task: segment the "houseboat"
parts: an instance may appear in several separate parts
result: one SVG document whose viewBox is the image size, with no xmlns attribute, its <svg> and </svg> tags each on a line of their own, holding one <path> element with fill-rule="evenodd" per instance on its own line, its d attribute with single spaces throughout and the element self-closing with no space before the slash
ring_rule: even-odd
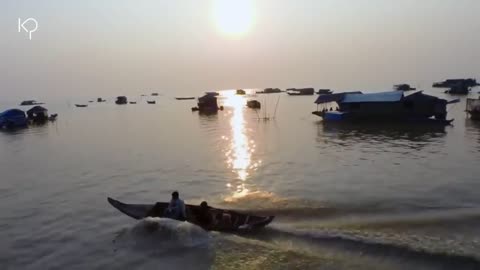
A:
<svg viewBox="0 0 480 270">
<path fill-rule="evenodd" d="M 468 79 L 448 79 L 444 81 L 440 82 L 437 82 L 433 84 L 433 87 L 438 88 L 450 88 L 455 86 L 459 84 L 462 84 L 466 86 L 467 87 L 472 87 L 479 86 L 480 84 L 477 83 L 476 79 L 470 78 Z"/>
<path fill-rule="evenodd" d="M 198 111 L 202 113 L 215 113 L 219 110 L 223 110 L 223 106 L 218 106 L 217 99 L 216 95 L 212 94 L 205 94 L 205 95 L 199 98 L 198 99 L 198 104 L 197 102 L 198 107 L 194 107 L 193 106 L 192 111 Z"/>
<path fill-rule="evenodd" d="M 371 93 L 365 94 L 360 92 L 340 93 L 336 94 L 319 96 L 315 102 L 318 110 L 311 113 L 322 117 L 325 122 L 359 122 L 363 121 L 382 122 L 390 122 L 394 121 L 414 123 L 433 123 L 446 125 L 450 124 L 453 120 L 447 120 L 447 104 L 459 102 L 456 100 L 448 102 L 446 100 L 424 94 L 420 91 L 407 96 L 405 96 L 403 91 L 389 91 L 391 92 Z"/>
<path fill-rule="evenodd" d="M 114 102 L 118 105 L 123 105 L 128 103 L 127 97 L 125 96 L 118 96 L 116 101 Z"/>
</svg>

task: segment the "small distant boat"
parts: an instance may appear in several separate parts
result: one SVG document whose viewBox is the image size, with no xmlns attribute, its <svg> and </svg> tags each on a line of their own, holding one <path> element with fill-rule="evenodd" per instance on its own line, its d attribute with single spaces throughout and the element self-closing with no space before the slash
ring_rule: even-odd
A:
<svg viewBox="0 0 480 270">
<path fill-rule="evenodd" d="M 237 89 L 236 92 L 237 95 L 245 95 L 246 93 L 246 91 L 242 89 Z"/>
<path fill-rule="evenodd" d="M 259 101 L 255 100 L 250 100 L 248 101 L 247 102 L 247 107 L 254 109 L 260 109 L 261 107 L 261 103 Z"/>
<path fill-rule="evenodd" d="M 88 107 L 88 105 L 86 104 L 75 104 L 76 107 L 85 108 L 83 107 Z"/>
<path fill-rule="evenodd" d="M 128 103 L 127 97 L 125 96 L 118 96 L 116 101 L 114 102 L 118 105 L 123 105 Z"/>
<path fill-rule="evenodd" d="M 148 104 L 156 104 L 156 101 L 147 101 Z"/>
<path fill-rule="evenodd" d="M 325 94 L 331 94 L 334 92 L 329 89 L 319 89 L 317 93 L 318 94 L 320 95 Z"/>
<path fill-rule="evenodd" d="M 38 102 L 34 100 L 25 100 L 27 101 L 22 101 L 20 104 L 20 106 L 26 106 L 37 105 L 41 105 L 45 103 Z"/>
<path fill-rule="evenodd" d="M 129 104 L 136 104 L 138 103 L 134 101 L 130 101 Z"/>
<path fill-rule="evenodd" d="M 276 93 L 280 93 L 282 92 L 281 89 L 277 88 L 266 88 L 262 91 L 257 91 L 256 94 L 267 94 Z"/>
<path fill-rule="evenodd" d="M 218 96 L 220 94 L 217 92 L 205 92 L 206 95 L 214 96 Z"/>
<path fill-rule="evenodd" d="M 176 100 L 193 100 L 196 98 L 194 97 L 175 97 Z"/>
<path fill-rule="evenodd" d="M 160 94 L 156 93 L 152 93 L 151 96 L 158 96 Z"/>
<path fill-rule="evenodd" d="M 97 102 L 102 103 L 100 102 L 104 102 L 107 101 L 101 98 L 97 98 Z"/>
<path fill-rule="evenodd" d="M 51 114 L 48 119 L 48 120 L 52 122 L 56 120 L 58 116 L 58 114 Z"/>
<path fill-rule="evenodd" d="M 394 85 L 394 90 L 401 91 L 411 91 L 416 90 L 416 88 L 412 88 L 409 84 L 397 84 L 399 85 Z"/>
<path fill-rule="evenodd" d="M 292 96 L 309 95 L 313 95 L 314 93 L 314 88 L 303 88 L 299 89 L 293 88 L 289 88 L 291 89 L 287 89 L 287 94 Z"/>
<path fill-rule="evenodd" d="M 467 87 L 475 87 L 480 85 L 480 84 L 477 83 L 476 79 L 472 78 L 467 78 L 469 79 L 448 79 L 444 81 L 440 82 L 437 82 L 433 84 L 433 87 L 438 88 L 449 88 L 454 87 L 460 84 L 460 85 L 464 85 Z"/>
</svg>

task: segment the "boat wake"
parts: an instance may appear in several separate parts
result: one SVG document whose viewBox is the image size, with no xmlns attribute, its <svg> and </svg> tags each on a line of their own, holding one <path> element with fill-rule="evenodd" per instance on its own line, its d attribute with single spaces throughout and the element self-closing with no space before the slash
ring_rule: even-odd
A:
<svg viewBox="0 0 480 270">
<path fill-rule="evenodd" d="M 480 258 L 472 255 L 443 252 L 418 248 L 393 242 L 381 241 L 344 234 L 340 232 L 316 232 L 291 229 L 284 227 L 265 228 L 262 234 L 251 235 L 245 236 L 258 240 L 273 243 L 278 246 L 284 245 L 290 247 L 295 246 L 296 251 L 304 249 L 310 252 L 319 252 L 321 253 L 341 251 L 342 254 L 350 254 L 354 256 L 374 258 L 381 258 L 381 260 L 388 260 L 436 269 L 480 269 Z"/>
<path fill-rule="evenodd" d="M 160 218 L 151 218 L 149 217 L 142 220 L 132 227 L 124 229 L 120 231 L 114 241 L 118 247 L 128 247 L 138 251 L 145 252 L 145 251 L 158 253 L 171 252 L 178 249 L 193 248 L 201 246 L 208 246 L 210 242 L 211 236 L 205 231 L 199 227 L 187 222 L 182 222 L 170 219 Z"/>
</svg>

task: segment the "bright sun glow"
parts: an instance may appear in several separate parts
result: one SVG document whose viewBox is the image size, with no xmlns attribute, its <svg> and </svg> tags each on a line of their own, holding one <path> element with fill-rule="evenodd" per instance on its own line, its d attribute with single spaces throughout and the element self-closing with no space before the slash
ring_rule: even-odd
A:
<svg viewBox="0 0 480 270">
<path fill-rule="evenodd" d="M 254 21 L 254 6 L 253 1 L 249 0 L 214 0 L 213 5 L 213 15 L 216 27 L 221 32 L 229 36 L 236 37 L 242 36 L 248 32 L 252 26 Z"/>
</svg>

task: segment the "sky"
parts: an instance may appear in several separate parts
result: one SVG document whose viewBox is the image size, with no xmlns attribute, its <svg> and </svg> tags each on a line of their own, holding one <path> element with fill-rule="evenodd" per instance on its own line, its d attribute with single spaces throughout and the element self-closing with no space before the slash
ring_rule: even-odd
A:
<svg viewBox="0 0 480 270">
<path fill-rule="evenodd" d="M 480 1 L 476 0 L 255 0 L 145 0 L 141 1 L 127 0 L 30 0 L 1 0 L 0 8 L 0 99 L 16 99 L 57 97 L 134 95 L 156 91 L 170 95 L 196 95 L 208 90 L 278 87 L 282 88 L 299 87 L 331 88 L 335 90 L 389 90 L 393 84 L 408 82 L 420 88 L 428 87 L 435 81 L 459 77 L 480 77 L 480 21 L 477 14 L 480 9 Z M 27 32 L 18 32 L 18 18 L 24 20 L 31 17 L 38 21 L 38 29 L 29 41 Z M 237 30 L 228 23 L 238 23 L 246 29 L 240 34 L 227 32 Z"/>
</svg>

